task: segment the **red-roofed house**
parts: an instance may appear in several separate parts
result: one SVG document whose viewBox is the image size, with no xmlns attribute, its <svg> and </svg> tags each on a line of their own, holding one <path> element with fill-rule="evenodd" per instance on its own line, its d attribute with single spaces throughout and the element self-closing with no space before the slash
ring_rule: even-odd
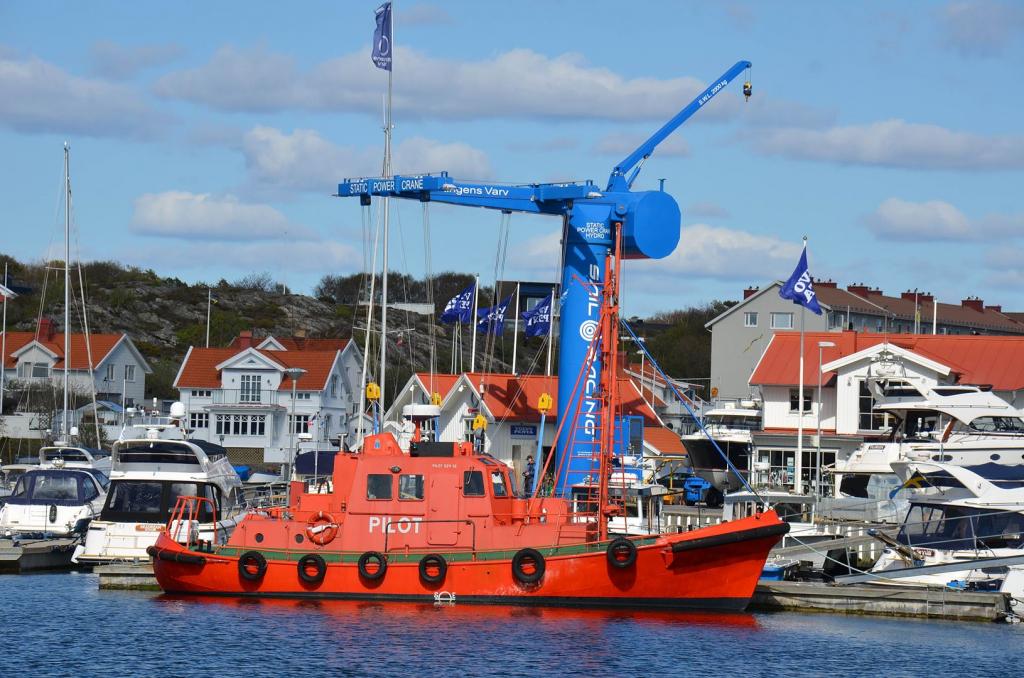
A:
<svg viewBox="0 0 1024 678">
<path fill-rule="evenodd" d="M 866 436 L 875 435 L 890 426 L 884 415 L 872 412 L 873 398 L 866 382 L 870 368 L 875 375 L 884 369 L 894 378 L 905 377 L 925 387 L 946 384 L 966 384 L 987 387 L 1016 408 L 1024 404 L 1024 337 L 981 335 L 889 335 L 846 331 L 806 333 L 804 339 L 804 458 L 798 466 L 806 469 L 812 463 L 808 455 L 814 451 L 811 439 L 818 425 L 818 395 L 819 341 L 835 345 L 821 348 L 822 390 L 820 394 L 822 441 L 826 465 L 834 456 L 835 452 L 860 443 Z M 760 391 L 763 401 L 763 431 L 754 437 L 755 446 L 773 466 L 796 466 L 793 454 L 800 415 L 798 400 L 800 337 L 799 332 L 776 332 L 770 340 L 750 379 L 750 385 Z"/>
<path fill-rule="evenodd" d="M 403 409 L 406 405 L 430 403 L 433 394 L 439 394 L 441 402 L 436 440 L 453 441 L 471 439 L 473 418 L 482 413 L 487 420 L 486 451 L 511 466 L 521 475 L 526 457 L 535 454 L 542 416 L 537 408 L 541 394 L 548 393 L 552 400 L 552 407 L 545 420 L 543 446 L 546 454 L 553 445 L 557 428 L 557 378 L 540 375 L 526 375 L 466 373 L 460 375 L 417 373 L 410 378 L 385 415 L 386 429 L 399 430 Z M 644 424 L 644 455 L 682 455 L 684 451 L 679 435 L 666 427 L 655 411 L 642 396 L 633 380 L 623 375 L 618 381 L 619 397 L 625 415 L 642 417 Z"/>
<path fill-rule="evenodd" d="M 190 347 L 174 383 L 189 414 L 189 425 L 195 437 L 218 443 L 233 451 L 233 459 L 269 463 L 284 463 L 293 447 L 324 449 L 353 442 L 359 415 L 361 352 L 351 341 L 317 340 L 336 343 L 319 346 L 288 349 L 289 342 L 268 337 L 254 346 L 250 333 L 244 333 L 227 348 Z M 292 382 L 288 371 L 294 368 L 304 370 L 295 383 L 295 400 L 292 399 Z M 299 443 L 296 436 L 309 433 L 312 439 Z"/>
<path fill-rule="evenodd" d="M 123 395 L 127 405 L 143 402 L 145 391 L 145 377 L 153 371 L 127 334 L 117 334 L 72 334 L 69 338 L 69 390 L 89 394 L 95 391 L 98 400 L 111 400 L 120 404 Z M 64 334 L 57 332 L 53 321 L 48 318 L 41 318 L 36 332 L 8 332 L 4 339 L 3 372 L 5 384 L 46 380 L 61 381 L 65 367 Z"/>
</svg>

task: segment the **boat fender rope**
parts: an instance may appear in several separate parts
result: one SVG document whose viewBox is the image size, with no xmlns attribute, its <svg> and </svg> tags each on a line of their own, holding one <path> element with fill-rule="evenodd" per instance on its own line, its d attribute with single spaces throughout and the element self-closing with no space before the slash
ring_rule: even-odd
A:
<svg viewBox="0 0 1024 678">
<path fill-rule="evenodd" d="M 517 552 L 513 557 L 511 562 L 512 572 L 515 579 L 523 584 L 533 584 L 539 582 L 543 577 L 545 570 L 545 561 L 543 555 L 537 550 L 530 548 L 524 548 Z M 527 572 L 524 568 L 524 564 L 528 562 L 532 562 L 534 567 L 532 572 Z"/>
<path fill-rule="evenodd" d="M 305 531 L 308 539 L 314 544 L 320 546 L 324 546 L 334 540 L 337 535 L 339 527 L 332 515 L 323 511 L 319 511 L 316 515 L 312 516 L 307 523 Z"/>
<path fill-rule="evenodd" d="M 326 576 L 327 566 L 323 557 L 318 554 L 307 554 L 300 558 L 297 563 L 298 576 L 301 581 L 308 584 L 318 584 L 322 582 Z M 316 570 L 311 572 L 311 567 Z"/>
<path fill-rule="evenodd" d="M 607 548 L 606 554 L 608 562 L 612 567 L 619 569 L 627 569 L 635 564 L 637 557 L 637 548 L 634 542 L 624 537 L 620 536 L 610 542 Z"/>
<path fill-rule="evenodd" d="M 419 575 L 424 582 L 430 584 L 436 584 L 441 583 L 445 579 L 448 566 L 444 557 L 439 554 L 427 554 L 419 561 Z M 430 574 L 431 567 L 438 571 L 434 574 Z"/>
<path fill-rule="evenodd" d="M 249 551 L 244 553 L 239 557 L 238 564 L 239 575 L 245 580 L 254 582 L 262 579 L 265 574 L 267 567 L 267 562 L 265 557 L 260 553 L 256 551 Z"/>
<path fill-rule="evenodd" d="M 359 558 L 357 563 L 359 574 L 362 578 L 371 581 L 376 581 L 383 578 L 387 569 L 387 561 L 384 555 L 376 551 L 369 551 L 362 554 Z M 367 566 L 372 561 L 378 565 L 377 570 L 370 572 Z"/>
</svg>

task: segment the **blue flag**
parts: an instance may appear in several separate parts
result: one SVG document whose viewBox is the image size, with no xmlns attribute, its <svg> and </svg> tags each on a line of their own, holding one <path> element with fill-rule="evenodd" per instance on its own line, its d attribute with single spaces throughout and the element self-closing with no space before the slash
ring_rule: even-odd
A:
<svg viewBox="0 0 1024 678">
<path fill-rule="evenodd" d="M 477 331 L 481 333 L 499 335 L 503 334 L 503 329 L 506 310 L 513 298 L 510 294 L 507 298 L 495 306 L 478 310 L 478 314 Z"/>
<path fill-rule="evenodd" d="M 474 283 L 448 302 L 440 317 L 441 322 L 445 323 L 466 322 L 470 321 L 472 314 L 475 283 Z"/>
<path fill-rule="evenodd" d="M 372 61 L 379 68 L 390 71 L 392 70 L 392 7 L 391 2 L 386 2 L 377 8 L 375 17 L 376 23 L 373 39 Z"/>
<path fill-rule="evenodd" d="M 778 294 L 784 299 L 788 299 L 802 306 L 821 316 L 822 312 L 813 288 L 813 282 L 808 269 L 805 246 L 798 263 L 793 273 L 780 289 Z"/>
<path fill-rule="evenodd" d="M 524 330 L 525 336 L 529 337 L 542 336 L 550 333 L 551 323 L 551 315 L 553 296 L 553 292 L 531 310 L 521 313 L 521 316 L 524 321 Z"/>
</svg>

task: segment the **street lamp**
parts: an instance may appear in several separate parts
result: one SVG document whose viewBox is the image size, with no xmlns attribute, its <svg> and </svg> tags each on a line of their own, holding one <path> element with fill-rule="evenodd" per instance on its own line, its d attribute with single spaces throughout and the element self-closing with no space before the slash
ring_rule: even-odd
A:
<svg viewBox="0 0 1024 678">
<path fill-rule="evenodd" d="M 291 381 L 291 414 L 289 424 L 289 447 L 286 459 L 283 476 L 287 484 L 286 497 L 290 506 L 290 486 L 293 462 L 295 454 L 296 418 L 295 411 L 297 382 L 299 378 L 307 372 L 305 369 L 296 367 L 289 367 L 285 371 Z"/>
<path fill-rule="evenodd" d="M 817 411 L 816 416 L 817 422 L 816 451 L 816 461 L 817 469 L 815 479 L 815 495 L 816 501 L 821 495 L 821 474 L 822 470 L 821 441 L 821 420 L 822 398 L 822 365 L 823 349 L 828 348 L 834 348 L 836 344 L 830 341 L 819 341 L 817 344 L 819 351 L 818 385 L 817 398 Z"/>
</svg>

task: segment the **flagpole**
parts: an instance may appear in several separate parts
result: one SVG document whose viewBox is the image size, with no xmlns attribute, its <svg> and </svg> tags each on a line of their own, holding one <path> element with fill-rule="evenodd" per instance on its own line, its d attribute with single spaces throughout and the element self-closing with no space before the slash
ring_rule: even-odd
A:
<svg viewBox="0 0 1024 678">
<path fill-rule="evenodd" d="M 804 364 L 805 306 L 800 304 L 800 334 L 798 397 L 798 431 L 796 456 L 794 466 L 794 491 L 799 494 L 802 482 L 803 425 L 804 421 Z M 804 256 L 806 255 L 807 237 L 803 237 Z"/>
<path fill-rule="evenodd" d="M 206 330 L 206 334 L 205 347 L 209 349 L 210 341 L 210 329 L 211 317 L 212 295 L 212 289 L 208 287 L 208 301 Z"/>
<path fill-rule="evenodd" d="M 471 373 L 475 372 L 475 354 L 477 334 L 478 295 L 479 291 L 479 275 L 475 275 L 473 311 L 471 321 L 471 331 L 472 335 L 471 348 Z"/>
<path fill-rule="evenodd" d="M 5 261 L 3 285 L 5 289 L 3 303 L 2 337 L 0 337 L 0 369 L 0 415 L 3 415 L 3 399 L 5 388 L 6 335 L 6 317 L 8 294 L 7 295 L 8 269 L 8 262 Z"/>
<path fill-rule="evenodd" d="M 512 363 L 512 373 L 513 375 L 517 374 L 516 369 L 517 347 L 518 333 L 520 298 L 520 282 L 517 282 L 515 299 L 514 314 L 514 337 Z"/>
</svg>

